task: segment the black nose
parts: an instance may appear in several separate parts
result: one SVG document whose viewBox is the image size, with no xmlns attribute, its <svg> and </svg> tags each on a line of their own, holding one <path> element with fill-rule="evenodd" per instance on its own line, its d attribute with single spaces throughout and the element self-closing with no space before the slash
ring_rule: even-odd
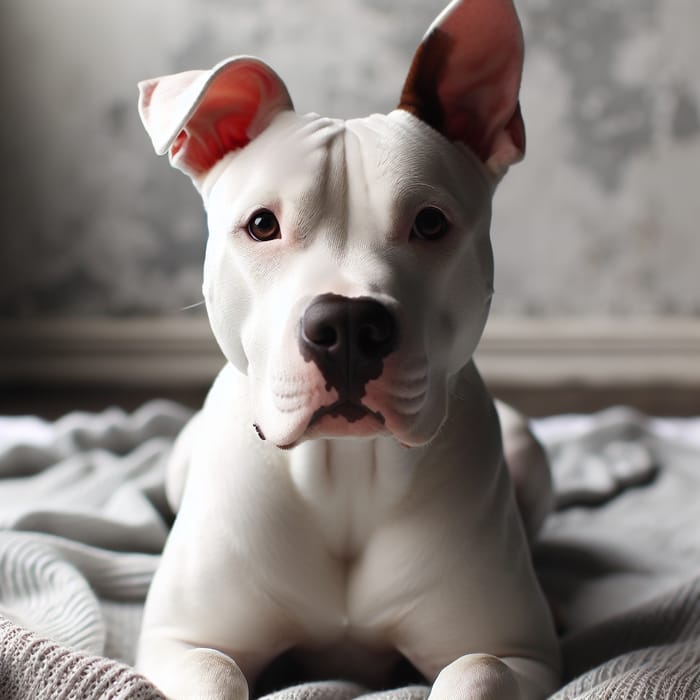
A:
<svg viewBox="0 0 700 700">
<path fill-rule="evenodd" d="M 398 342 L 397 324 L 393 315 L 384 305 L 370 298 L 349 298 L 332 294 L 325 294 L 315 298 L 307 308 L 302 318 L 300 330 L 300 348 L 304 358 L 317 364 L 328 384 L 339 392 L 341 400 L 357 401 L 364 394 L 364 387 L 367 382 L 380 376 L 384 358 L 396 349 Z"/>
</svg>

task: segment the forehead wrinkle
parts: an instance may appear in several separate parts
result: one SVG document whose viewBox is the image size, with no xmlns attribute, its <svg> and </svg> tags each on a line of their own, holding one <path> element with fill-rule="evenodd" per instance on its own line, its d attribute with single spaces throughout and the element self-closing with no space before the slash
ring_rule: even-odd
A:
<svg viewBox="0 0 700 700">
<path fill-rule="evenodd" d="M 342 252 L 347 216 L 347 190 L 343 132 L 343 123 L 336 120 L 332 133 L 327 133 L 327 138 L 320 144 L 322 155 L 309 183 L 298 199 L 294 222 L 299 236 L 304 239 L 318 239 L 338 257 Z"/>
<path fill-rule="evenodd" d="M 396 182 L 396 173 L 401 171 L 394 164 L 396 155 L 388 140 L 384 125 L 376 124 L 370 119 L 350 120 L 346 140 L 349 216 L 353 218 L 348 223 L 348 235 L 361 244 L 367 246 L 383 242 L 392 229 Z"/>
<path fill-rule="evenodd" d="M 324 143 L 318 157 L 318 163 L 313 167 L 310 180 L 298 197 L 295 209 L 295 216 L 293 224 L 298 236 L 302 239 L 307 239 L 313 231 L 321 226 L 329 219 L 328 202 L 331 198 L 330 192 L 333 188 L 332 179 L 333 159 L 331 152 L 333 148 L 333 141 Z"/>
<path fill-rule="evenodd" d="M 381 245 L 393 240 L 401 240 L 408 232 L 411 223 L 408 219 L 414 215 L 421 204 L 431 202 L 438 205 L 448 199 L 442 189 L 431 184 L 432 179 L 425 166 L 425 147 L 396 123 L 379 115 L 363 120 L 353 120 L 351 132 L 356 143 L 357 165 L 351 173 L 352 197 L 357 204 L 351 211 L 360 213 L 353 232 L 354 237 L 361 235 L 366 245 Z"/>
</svg>

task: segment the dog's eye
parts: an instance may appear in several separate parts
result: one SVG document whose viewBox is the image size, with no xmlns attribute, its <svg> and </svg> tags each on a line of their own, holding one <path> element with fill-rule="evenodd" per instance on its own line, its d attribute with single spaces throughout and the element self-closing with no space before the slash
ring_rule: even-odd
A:
<svg viewBox="0 0 700 700">
<path fill-rule="evenodd" d="M 433 241 L 443 237 L 449 231 L 449 222 L 441 210 L 435 207 L 429 206 L 421 210 L 417 215 L 414 221 L 410 237 L 425 240 Z"/>
<path fill-rule="evenodd" d="M 249 234 L 255 241 L 264 242 L 272 240 L 280 237 L 280 227 L 276 217 L 272 212 L 266 209 L 262 209 L 255 212 L 248 221 L 247 230 Z"/>
</svg>

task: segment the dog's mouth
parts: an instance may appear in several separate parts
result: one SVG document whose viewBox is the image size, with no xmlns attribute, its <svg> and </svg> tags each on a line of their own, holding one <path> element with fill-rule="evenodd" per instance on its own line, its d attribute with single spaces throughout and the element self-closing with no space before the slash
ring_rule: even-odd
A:
<svg viewBox="0 0 700 700">
<path fill-rule="evenodd" d="M 325 417 L 329 416 L 333 418 L 344 418 L 350 424 L 354 423 L 368 417 L 372 418 L 383 425 L 385 422 L 383 415 L 377 411 L 373 411 L 363 404 L 345 400 L 339 401 L 327 406 L 323 406 L 315 411 L 309 422 L 308 428 L 311 428 Z"/>
<path fill-rule="evenodd" d="M 320 437 L 326 433 L 330 436 L 340 436 L 365 435 L 374 434 L 384 430 L 385 418 L 379 411 L 375 411 L 362 404 L 347 400 L 343 400 L 319 408 L 313 413 L 301 437 L 288 444 L 279 445 L 280 449 L 290 449 L 296 446 L 305 437 Z"/>
</svg>

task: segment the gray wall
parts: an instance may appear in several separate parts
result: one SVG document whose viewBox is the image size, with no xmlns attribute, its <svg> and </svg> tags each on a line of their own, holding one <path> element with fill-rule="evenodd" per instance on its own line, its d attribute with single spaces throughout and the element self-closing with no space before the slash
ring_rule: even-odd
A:
<svg viewBox="0 0 700 700">
<path fill-rule="evenodd" d="M 5 317 L 155 314 L 173 314 L 198 300 L 205 225 L 199 202 L 187 179 L 154 155 L 135 113 L 135 83 L 142 78 L 213 64 L 232 53 L 256 54 L 271 63 L 286 80 L 298 110 L 348 117 L 392 109 L 413 51 L 427 25 L 443 6 L 441 0 L 199 0 L 101 0 L 3 0 L 0 10 L 0 228 L 0 315 Z M 696 0 L 516 0 L 525 30 L 528 49 L 522 99 L 529 139 L 527 159 L 510 172 L 497 196 L 494 236 L 497 266 L 497 315 L 700 315 L 700 40 L 700 3 Z"/>
</svg>

